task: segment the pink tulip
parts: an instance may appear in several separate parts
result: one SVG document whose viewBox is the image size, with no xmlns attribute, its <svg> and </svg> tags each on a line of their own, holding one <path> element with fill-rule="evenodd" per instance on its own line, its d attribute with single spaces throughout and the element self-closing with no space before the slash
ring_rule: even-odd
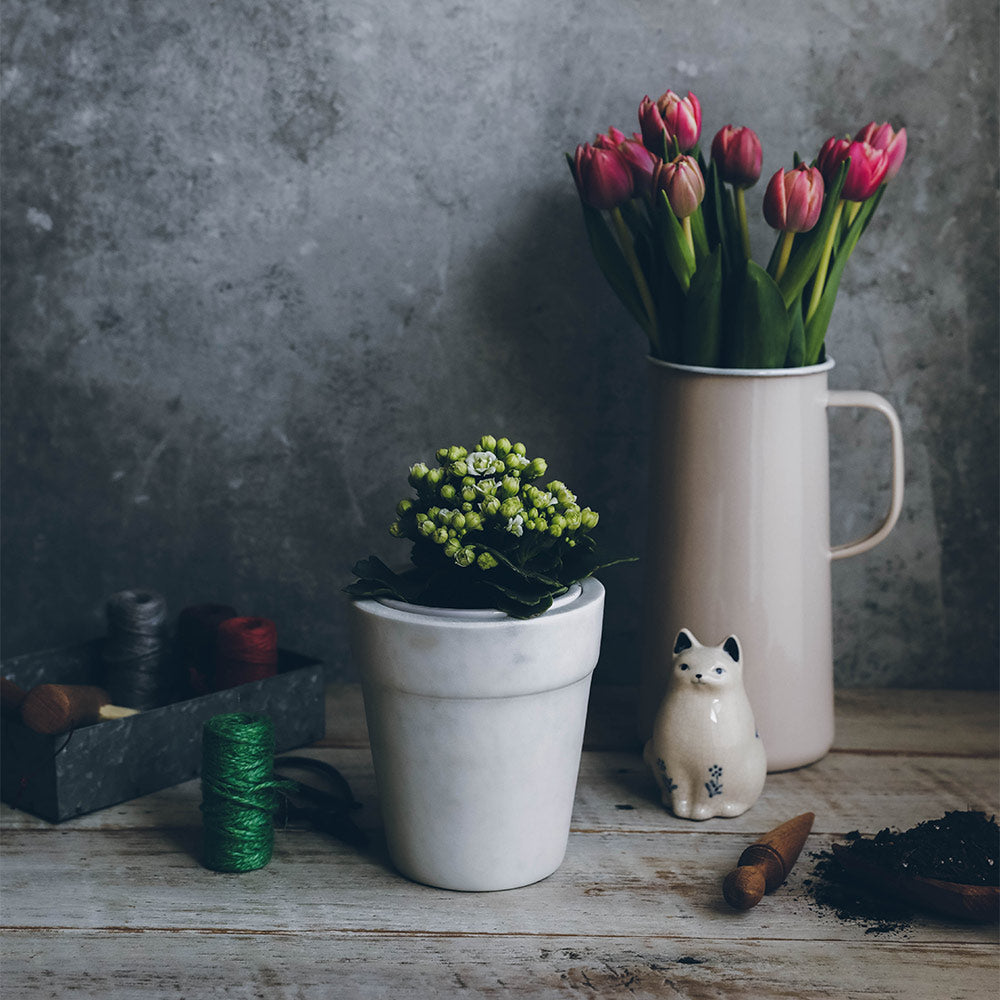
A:
<svg viewBox="0 0 1000 1000">
<path fill-rule="evenodd" d="M 624 141 L 628 138 L 625 133 L 614 127 L 610 127 L 607 134 L 598 134 L 593 144 L 596 148 L 616 148 Z"/>
<path fill-rule="evenodd" d="M 655 188 L 665 192 L 673 212 L 678 219 L 686 218 L 695 212 L 705 196 L 705 182 L 697 161 L 691 156 L 682 154 L 666 164 L 661 164 L 655 180 Z"/>
<path fill-rule="evenodd" d="M 649 195 L 652 189 L 654 175 L 661 161 L 659 157 L 653 155 L 643 144 L 641 136 L 634 133 L 632 137 L 627 136 L 619 130 L 611 127 L 606 135 L 600 135 L 595 139 L 594 146 L 605 149 L 616 149 L 626 160 L 632 172 L 635 191 Z"/>
<path fill-rule="evenodd" d="M 872 196 L 885 179 L 889 161 L 888 155 L 884 150 L 876 149 L 866 142 L 830 137 L 822 147 L 817 159 L 817 164 L 828 186 L 832 184 L 838 170 L 846 158 L 851 160 L 841 193 L 841 198 L 848 201 L 861 202 Z"/>
<path fill-rule="evenodd" d="M 784 169 L 779 169 L 769 181 L 763 200 L 763 210 L 766 221 L 772 228 L 785 232 L 799 233 L 811 230 L 816 224 L 821 213 L 825 188 L 821 170 L 803 163 L 787 173 Z"/>
<path fill-rule="evenodd" d="M 896 133 L 888 122 L 878 125 L 873 121 L 864 127 L 855 137 L 855 141 L 861 141 L 869 143 L 872 147 L 886 151 L 889 159 L 885 180 L 890 180 L 898 174 L 906 153 L 907 145 L 907 138 L 905 126 Z"/>
<path fill-rule="evenodd" d="M 762 166 L 762 148 L 758 136 L 750 129 L 746 127 L 735 128 L 731 125 L 727 125 L 718 132 L 712 141 L 711 154 L 712 159 L 717 165 L 721 179 L 739 188 L 750 188 L 759 178 Z"/>
<path fill-rule="evenodd" d="M 676 139 L 682 153 L 686 153 L 697 144 L 701 133 L 701 108 L 697 97 L 690 91 L 684 99 L 668 89 L 655 103 L 646 95 L 639 106 L 639 120 L 644 143 L 651 152 L 660 157 L 664 151 L 664 136 L 668 144 Z"/>
<path fill-rule="evenodd" d="M 574 172 L 581 199 L 586 203 L 598 209 L 609 210 L 622 204 L 632 196 L 634 186 L 631 168 L 625 158 L 616 150 L 583 144 L 577 147 L 574 164 Z"/>
</svg>

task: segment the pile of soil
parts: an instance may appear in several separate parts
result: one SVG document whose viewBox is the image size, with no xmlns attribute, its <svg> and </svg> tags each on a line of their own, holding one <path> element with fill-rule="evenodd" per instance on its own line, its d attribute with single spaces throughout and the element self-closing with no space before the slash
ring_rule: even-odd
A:
<svg viewBox="0 0 1000 1000">
<path fill-rule="evenodd" d="M 886 827 L 873 838 L 863 837 L 857 830 L 847 834 L 845 847 L 859 858 L 899 875 L 915 875 L 972 885 L 998 886 L 1000 842 L 1000 830 L 994 817 L 989 818 L 982 812 L 952 810 L 939 819 L 925 821 L 902 833 Z M 803 883 L 813 902 L 821 907 L 835 910 L 837 918 L 863 926 L 868 934 L 906 931 L 915 913 L 909 905 L 873 892 L 866 883 L 840 865 L 830 852 L 822 851 L 812 855 L 816 862 L 811 874 Z"/>
</svg>

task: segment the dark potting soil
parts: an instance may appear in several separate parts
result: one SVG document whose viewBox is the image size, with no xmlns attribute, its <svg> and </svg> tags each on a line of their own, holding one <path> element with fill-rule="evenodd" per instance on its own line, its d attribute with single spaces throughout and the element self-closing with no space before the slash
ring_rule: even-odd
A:
<svg viewBox="0 0 1000 1000">
<path fill-rule="evenodd" d="M 885 828 L 873 838 L 864 838 L 857 830 L 847 834 L 845 847 L 860 859 L 875 864 L 896 875 L 915 875 L 973 885 L 998 885 L 1000 842 L 1000 828 L 993 817 L 988 818 L 983 812 L 951 811 L 939 819 L 925 821 L 903 832 Z M 803 881 L 806 889 L 816 905 L 834 910 L 838 918 L 863 926 L 868 934 L 885 933 L 906 930 L 915 914 L 912 907 L 869 889 L 866 882 L 846 870 L 830 852 L 820 851 L 811 855 L 817 860 L 810 876 Z"/>
</svg>

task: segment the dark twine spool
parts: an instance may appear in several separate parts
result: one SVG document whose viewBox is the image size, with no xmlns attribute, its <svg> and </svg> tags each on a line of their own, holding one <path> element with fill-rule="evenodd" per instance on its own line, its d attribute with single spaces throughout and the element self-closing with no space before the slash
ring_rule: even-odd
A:
<svg viewBox="0 0 1000 1000">
<path fill-rule="evenodd" d="M 176 691 L 176 679 L 173 673 L 167 642 L 167 609 L 165 599 L 159 594 L 149 590 L 123 590 L 111 596 L 106 606 L 108 632 L 102 650 L 105 674 L 104 684 L 113 704 L 139 709 L 146 709 L 169 703 Z"/>
<path fill-rule="evenodd" d="M 238 616 L 237 610 L 229 605 L 218 603 L 205 603 L 184 608 L 179 614 L 176 627 L 176 641 L 178 654 L 188 674 L 191 687 L 197 695 L 205 694 L 213 689 L 217 646 L 217 634 L 219 625 L 224 621 Z"/>
<path fill-rule="evenodd" d="M 221 622 L 217 629 L 217 652 L 215 670 L 215 690 L 221 690 L 274 676 L 277 672 L 278 655 L 277 632 L 274 622 L 260 617 L 234 617 Z"/>
<path fill-rule="evenodd" d="M 225 714 L 216 716 L 205 723 L 203 730 L 202 765 L 203 860 L 207 868 L 222 872 L 246 872 L 264 867 L 272 857 L 274 834 L 273 818 L 279 803 L 277 791 L 295 789 L 295 783 L 273 778 L 275 740 L 272 720 L 266 715 Z"/>
<path fill-rule="evenodd" d="M 267 866 L 273 851 L 275 821 L 306 820 L 325 832 L 356 847 L 364 847 L 368 838 L 352 821 L 349 814 L 360 807 L 343 776 L 328 763 L 313 758 L 293 756 L 274 759 L 275 738 L 273 721 L 266 715 L 218 714 L 203 726 L 202 761 L 203 864 L 213 870 L 223 872 L 247 872 Z M 327 780 L 326 791 L 276 772 L 289 768 L 317 773 Z"/>
</svg>

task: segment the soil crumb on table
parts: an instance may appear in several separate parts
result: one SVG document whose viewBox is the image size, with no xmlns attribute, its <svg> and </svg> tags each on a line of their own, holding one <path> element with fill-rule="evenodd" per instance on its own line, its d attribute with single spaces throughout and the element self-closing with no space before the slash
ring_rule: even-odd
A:
<svg viewBox="0 0 1000 1000">
<path fill-rule="evenodd" d="M 847 834 L 845 847 L 864 861 L 881 867 L 891 874 L 932 878 L 971 885 L 998 885 L 1000 830 L 994 818 L 976 811 L 950 811 L 939 819 L 925 821 L 903 832 L 885 828 L 870 839 L 855 830 Z M 863 927 L 868 935 L 907 931 L 915 913 L 912 906 L 876 892 L 864 881 L 841 866 L 830 851 L 812 853 L 815 865 L 803 884 L 813 903 L 819 908 L 832 910 L 839 919 Z"/>
</svg>

